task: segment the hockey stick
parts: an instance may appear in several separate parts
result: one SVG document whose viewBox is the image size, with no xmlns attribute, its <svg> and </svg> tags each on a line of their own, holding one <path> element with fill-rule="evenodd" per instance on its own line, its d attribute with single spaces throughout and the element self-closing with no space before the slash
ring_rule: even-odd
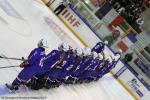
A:
<svg viewBox="0 0 150 100">
<path fill-rule="evenodd" d="M 19 67 L 19 65 L 14 65 L 10 66 L 0 67 L 0 69 L 8 68 Z"/>
<path fill-rule="evenodd" d="M 0 58 L 6 59 L 17 60 L 22 60 L 24 59 L 16 58 L 11 58 L 0 56 Z"/>
</svg>

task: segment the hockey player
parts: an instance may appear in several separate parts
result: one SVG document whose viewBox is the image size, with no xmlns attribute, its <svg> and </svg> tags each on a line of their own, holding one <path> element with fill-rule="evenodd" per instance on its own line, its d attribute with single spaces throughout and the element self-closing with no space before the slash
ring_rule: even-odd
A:
<svg viewBox="0 0 150 100">
<path fill-rule="evenodd" d="M 50 89 L 48 88 L 57 87 L 62 83 L 61 80 L 62 77 L 60 77 L 62 73 L 64 66 L 66 66 L 67 62 L 68 55 L 67 52 L 69 49 L 69 45 L 65 42 L 61 44 L 58 48 L 61 52 L 63 52 L 64 55 L 60 63 L 54 66 L 50 72 L 48 73 L 48 77 L 45 84 L 45 88 Z"/>
<path fill-rule="evenodd" d="M 108 72 L 110 64 L 111 66 L 112 64 L 112 58 L 109 54 L 107 61 L 106 59 L 104 67 L 101 69 L 101 75 L 103 76 Z"/>
<path fill-rule="evenodd" d="M 105 65 L 105 68 L 102 69 L 102 74 L 104 75 L 110 72 L 116 65 L 120 58 L 120 54 L 116 54 L 114 58 L 114 59 L 111 57 L 109 57 L 109 63 L 106 67 Z"/>
<path fill-rule="evenodd" d="M 65 64 L 61 63 L 63 64 L 58 65 L 62 67 L 62 72 L 61 70 L 60 77 L 59 75 L 57 79 L 61 81 L 61 83 L 63 83 L 69 75 L 70 74 L 70 70 L 74 67 L 75 57 L 74 52 L 73 54 L 72 50 L 68 50 L 66 53 L 67 57 L 66 59 L 63 59 L 63 63 L 65 60 L 66 63 Z"/>
<path fill-rule="evenodd" d="M 13 93 L 16 89 L 17 91 L 19 87 L 21 84 L 28 84 L 28 81 L 29 83 L 31 77 L 40 71 L 41 70 L 37 67 L 42 57 L 45 57 L 45 48 L 49 47 L 48 46 L 47 41 L 48 40 L 42 39 L 38 42 L 38 48 L 36 48 L 33 50 L 31 52 L 28 57 L 28 59 L 23 62 L 23 63 L 19 66 L 24 68 L 19 74 L 15 80 L 13 81 L 11 85 L 7 84 L 6 85 L 7 89 L 8 87 Z"/>
<path fill-rule="evenodd" d="M 93 77 L 94 80 L 96 81 L 100 79 L 102 76 L 103 78 L 103 75 L 102 70 L 105 69 L 109 62 L 111 62 L 109 58 L 110 58 L 110 56 L 105 50 L 103 53 L 99 54 L 99 58 L 101 63 L 99 63 L 99 65 L 93 74 L 93 75 L 90 76 Z M 103 58 L 103 59 L 102 60 L 102 58 Z"/>
<path fill-rule="evenodd" d="M 79 64 L 74 72 L 73 77 L 76 77 L 77 81 L 76 79 L 76 83 L 82 83 L 83 82 L 82 78 L 83 76 L 82 75 L 91 62 L 93 58 L 92 59 L 91 53 L 91 49 L 89 48 L 84 48 L 83 51 L 83 61 L 84 62 L 80 63 L 80 66 Z"/>
<path fill-rule="evenodd" d="M 91 62 L 85 71 L 84 74 L 82 74 L 83 79 L 81 79 L 85 81 L 84 82 L 88 83 L 94 80 L 93 79 L 92 77 L 91 79 L 91 74 L 96 70 L 100 62 L 99 57 L 98 59 L 98 54 L 94 51 L 93 50 L 92 55 L 93 58 Z"/>
<path fill-rule="evenodd" d="M 104 51 L 105 44 L 106 46 L 108 43 L 108 41 L 103 41 L 105 42 L 99 42 L 93 47 L 91 51 L 93 52 L 94 51 L 98 53 L 102 53 L 100 52 Z"/>
<path fill-rule="evenodd" d="M 100 72 L 102 67 L 104 66 L 104 59 L 103 54 L 99 53 L 98 55 L 99 63 L 97 67 L 96 66 L 94 71 L 93 69 L 93 71 L 90 75 L 91 80 L 96 81 L 100 78 L 101 78 Z"/>
<path fill-rule="evenodd" d="M 77 48 L 73 51 L 74 57 L 74 61 L 73 66 L 68 72 L 68 76 L 66 76 L 65 80 L 65 84 L 74 84 L 76 79 L 74 76 L 73 78 L 74 74 L 75 69 L 76 71 L 77 66 L 81 64 L 83 61 L 82 57 L 83 58 L 82 56 L 83 52 L 82 54 L 82 49 L 81 48 Z"/>
<path fill-rule="evenodd" d="M 34 80 L 34 82 L 31 87 L 32 89 L 37 90 L 42 88 L 45 86 L 45 82 L 47 81 L 47 77 L 48 79 L 49 82 L 49 78 L 48 77 L 50 77 L 50 79 L 54 81 L 53 84 L 50 85 L 55 85 L 57 86 L 59 82 L 60 81 L 56 80 L 56 78 L 60 73 L 62 69 L 61 69 L 60 65 L 63 63 L 65 65 L 63 61 L 67 58 L 67 55 L 65 51 L 67 51 L 69 47 L 66 42 L 64 42 L 57 48 L 60 50 L 54 50 L 47 55 L 47 56 L 42 59 L 41 60 L 39 64 L 40 69 L 41 67 L 40 74 L 39 72 L 36 76 L 37 78 L 38 79 Z"/>
</svg>

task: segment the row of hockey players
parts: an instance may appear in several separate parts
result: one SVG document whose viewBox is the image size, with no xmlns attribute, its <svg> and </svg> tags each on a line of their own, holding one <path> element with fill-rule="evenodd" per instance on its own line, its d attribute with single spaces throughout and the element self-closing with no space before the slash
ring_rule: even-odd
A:
<svg viewBox="0 0 150 100">
<path fill-rule="evenodd" d="M 44 87 L 46 88 L 57 87 L 61 85 L 62 84 L 71 84 L 88 82 L 95 81 L 102 77 L 104 75 L 111 71 L 111 69 L 113 69 L 117 63 L 120 57 L 120 54 L 116 54 L 115 56 L 112 56 L 107 53 L 104 48 L 106 44 L 102 42 L 98 42 L 92 49 L 88 48 L 87 47 L 82 49 L 78 48 L 74 49 L 65 42 L 61 44 L 58 46 L 58 50 L 52 50 L 49 54 L 45 55 L 45 48 L 48 48 L 47 41 L 43 39 L 41 40 L 40 40 L 38 44 L 38 48 L 36 48 L 32 51 L 28 57 L 29 58 L 22 63 L 21 63 L 20 67 L 23 67 L 23 69 L 12 83 L 11 85 L 7 84 L 5 85 L 12 91 L 17 91 L 20 85 L 25 85 L 33 89 L 37 90 Z"/>
</svg>

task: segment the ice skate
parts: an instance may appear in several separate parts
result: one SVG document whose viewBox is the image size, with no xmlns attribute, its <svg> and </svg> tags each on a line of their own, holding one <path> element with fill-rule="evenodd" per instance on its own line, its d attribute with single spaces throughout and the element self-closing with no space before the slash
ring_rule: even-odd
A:
<svg viewBox="0 0 150 100">
<path fill-rule="evenodd" d="M 6 83 L 5 85 L 9 90 L 10 93 L 14 93 L 19 89 L 17 85 L 13 86 L 15 85 L 10 85 Z"/>
</svg>

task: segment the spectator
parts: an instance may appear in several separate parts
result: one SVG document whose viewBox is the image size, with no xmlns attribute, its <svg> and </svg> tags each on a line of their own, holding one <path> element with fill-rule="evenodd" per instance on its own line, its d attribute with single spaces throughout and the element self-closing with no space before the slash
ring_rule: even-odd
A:
<svg viewBox="0 0 150 100">
<path fill-rule="evenodd" d="M 127 63 L 129 62 L 132 61 L 133 57 L 133 53 L 128 53 L 125 55 L 124 62 Z"/>
<path fill-rule="evenodd" d="M 60 4 L 54 11 L 55 14 L 58 15 L 69 5 L 70 5 L 70 1 L 68 0 L 62 0 L 64 1 L 60 2 Z"/>
</svg>

